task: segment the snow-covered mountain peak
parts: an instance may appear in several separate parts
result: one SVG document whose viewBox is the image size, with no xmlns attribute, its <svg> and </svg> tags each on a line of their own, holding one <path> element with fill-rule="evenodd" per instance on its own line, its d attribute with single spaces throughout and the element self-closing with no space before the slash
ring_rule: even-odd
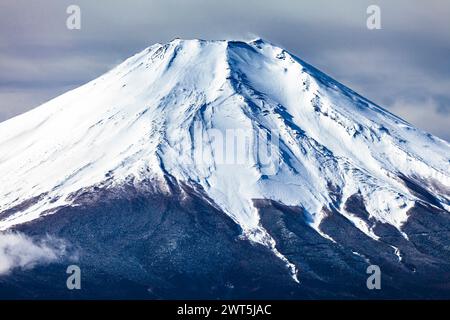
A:
<svg viewBox="0 0 450 320">
<path fill-rule="evenodd" d="M 93 187 L 110 188 L 126 183 L 152 180 L 156 189 L 169 192 L 165 181 L 168 176 L 202 191 L 214 204 L 237 222 L 251 239 L 271 245 L 271 240 L 260 227 L 258 209 L 253 203 L 260 198 L 302 208 L 311 226 L 324 236 L 319 227 L 323 217 L 333 210 L 345 216 L 367 235 L 377 239 L 368 220 L 390 224 L 399 230 L 408 217 L 408 211 L 417 201 L 430 201 L 435 206 L 450 210 L 450 146 L 447 142 L 421 131 L 364 98 L 281 48 L 260 39 L 248 41 L 174 40 L 166 44 L 156 44 L 143 50 L 99 78 L 54 99 L 29 112 L 0 124 L 0 212 L 10 212 L 0 217 L 0 230 L 35 219 L 62 206 L 76 205 L 76 192 Z M 360 196 L 371 219 L 365 220 L 345 210 L 348 200 L 355 195 Z M 411 190 L 411 184 L 420 185 L 430 198 L 426 199 Z"/>
</svg>

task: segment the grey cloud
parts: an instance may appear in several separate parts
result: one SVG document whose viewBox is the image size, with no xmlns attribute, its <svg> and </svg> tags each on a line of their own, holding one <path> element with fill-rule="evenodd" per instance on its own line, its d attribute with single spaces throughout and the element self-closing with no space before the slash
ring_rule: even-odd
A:
<svg viewBox="0 0 450 320">
<path fill-rule="evenodd" d="M 437 136 L 450 141 L 450 136 L 448 130 L 448 125 L 450 122 L 450 112 L 439 112 L 439 103 L 431 98 L 427 98 L 420 100 L 404 99 L 400 98 L 391 105 L 391 111 L 403 118 L 407 118 L 409 122 L 413 123 L 422 128 L 432 124 L 434 127 L 434 131 Z"/>
<path fill-rule="evenodd" d="M 280 45 L 375 102 L 393 111 L 402 110 L 400 115 L 416 125 L 449 140 L 450 130 L 445 123 L 427 120 L 417 116 L 425 105 L 435 117 L 449 114 L 450 89 L 450 69 L 447 64 L 450 50 L 450 2 L 439 1 L 381 0 L 374 1 L 381 7 L 382 30 L 369 31 L 366 27 L 366 8 L 373 0 L 328 0 L 306 1 L 280 0 L 215 1 L 203 0 L 106 1 L 70 0 L 33 2 L 22 0 L 3 0 L 0 5 L 0 116 L 18 114 L 11 109 L 23 111 L 60 93 L 61 89 L 76 86 L 93 79 L 132 54 L 156 42 L 166 42 L 175 37 L 214 39 L 243 39 L 258 36 Z M 82 15 L 82 30 L 72 31 L 65 29 L 66 9 L 69 4 L 79 4 Z M 26 98 L 19 98 L 21 90 Z"/>
</svg>

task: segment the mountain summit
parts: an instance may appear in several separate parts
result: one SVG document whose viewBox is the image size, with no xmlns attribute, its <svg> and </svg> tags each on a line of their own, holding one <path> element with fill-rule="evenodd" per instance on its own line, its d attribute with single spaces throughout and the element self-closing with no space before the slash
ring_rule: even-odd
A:
<svg viewBox="0 0 450 320">
<path fill-rule="evenodd" d="M 361 297 L 370 296 L 365 281 L 367 265 L 376 264 L 386 273 L 386 289 L 376 297 L 422 296 L 431 289 L 438 297 L 449 296 L 450 244 L 450 144 L 416 128 L 356 93 L 283 49 L 260 39 L 251 42 L 190 40 L 177 39 L 165 44 L 155 44 L 132 57 L 102 76 L 31 111 L 0 124 L 0 230 L 24 232 L 34 237 L 49 234 L 65 239 L 77 252 L 93 284 L 101 274 L 125 283 L 134 296 L 142 297 Z M 19 279 L 5 283 L 18 292 Z M 117 263 L 116 270 L 107 269 L 111 263 Z M 51 288 L 51 280 L 43 279 L 45 284 Z M 106 296 L 94 290 L 92 296 Z M 106 257 L 102 250 L 114 253 Z"/>
</svg>

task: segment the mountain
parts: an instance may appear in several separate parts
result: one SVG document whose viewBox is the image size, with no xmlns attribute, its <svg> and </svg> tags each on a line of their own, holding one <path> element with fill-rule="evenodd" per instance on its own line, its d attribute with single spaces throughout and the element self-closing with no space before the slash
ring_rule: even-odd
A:
<svg viewBox="0 0 450 320">
<path fill-rule="evenodd" d="M 20 264 L 0 276 L 0 297 L 85 297 L 192 298 L 383 298 L 450 297 L 450 144 L 413 126 L 366 99 L 283 49 L 260 39 L 251 42 L 188 40 L 176 39 L 166 44 L 156 44 L 128 59 L 107 73 L 28 112 L 0 124 L 0 229 L 5 235 L 19 234 L 43 247 L 44 236 L 64 242 L 65 250 L 51 261 Z M 83 272 L 83 290 L 67 291 L 65 267 L 75 262 Z M 378 265 L 382 273 L 382 290 L 369 290 L 366 285 L 368 265 Z"/>
</svg>

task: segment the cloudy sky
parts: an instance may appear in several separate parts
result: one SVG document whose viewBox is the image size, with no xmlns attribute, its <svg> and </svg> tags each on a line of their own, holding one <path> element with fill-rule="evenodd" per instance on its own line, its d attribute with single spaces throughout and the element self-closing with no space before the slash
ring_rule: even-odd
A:
<svg viewBox="0 0 450 320">
<path fill-rule="evenodd" d="M 226 0 L 217 1 L 205 0 L 129 0 L 125 1 L 101 0 L 40 0 L 0 0 L 0 122 L 32 108 L 68 90 L 76 87 L 100 75 L 129 56 L 156 42 L 165 43 L 176 37 L 211 39 L 248 39 L 260 37 L 283 47 L 380 105 L 399 115 L 415 125 L 450 142 L 450 1 L 446 0 L 369 0 L 316 0 L 312 1 L 288 0 Z M 381 30 L 369 30 L 366 25 L 367 7 L 373 3 L 381 8 Z M 67 7 L 73 3 L 81 8 L 81 30 L 66 29 Z"/>
</svg>

